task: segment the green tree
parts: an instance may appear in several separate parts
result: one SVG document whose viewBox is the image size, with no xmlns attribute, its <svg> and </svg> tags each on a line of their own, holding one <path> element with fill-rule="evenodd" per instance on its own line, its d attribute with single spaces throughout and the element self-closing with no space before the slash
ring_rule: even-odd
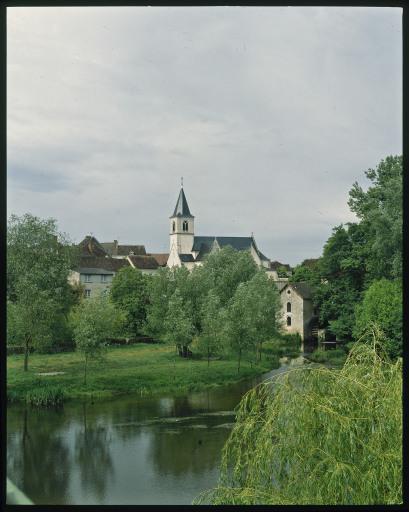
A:
<svg viewBox="0 0 409 512">
<path fill-rule="evenodd" d="M 356 308 L 354 332 L 354 336 L 357 340 L 361 337 L 370 325 L 377 324 L 383 332 L 385 336 L 386 349 L 390 357 L 395 358 L 402 355 L 402 342 L 403 338 L 402 323 L 402 284 L 401 280 L 391 281 L 384 279 L 378 281 L 374 281 L 366 291 L 364 295 L 362 303 L 358 304 Z"/>
<path fill-rule="evenodd" d="M 232 247 L 228 246 L 218 251 L 209 254 L 205 259 L 202 272 L 204 273 L 203 279 L 207 282 L 206 289 L 214 289 L 220 300 L 222 306 L 225 306 L 233 296 L 240 283 L 248 281 L 257 271 L 257 266 L 249 252 L 243 251 L 235 251 Z"/>
<path fill-rule="evenodd" d="M 223 317 L 221 313 L 220 299 L 214 290 L 210 290 L 207 295 L 203 303 L 201 312 L 202 318 L 201 322 L 202 330 L 199 339 L 199 348 L 205 352 L 207 356 L 208 366 L 209 366 L 211 356 L 220 351 L 222 342 L 221 340 L 223 327 L 222 323 Z"/>
<path fill-rule="evenodd" d="M 47 350 L 68 336 L 66 325 L 69 310 L 75 301 L 75 296 L 68 281 L 68 277 L 72 268 L 77 260 L 78 252 L 65 235 L 58 232 L 56 221 L 52 219 L 42 220 L 30 214 L 26 214 L 21 217 L 12 214 L 9 220 L 7 230 L 7 297 L 9 306 L 14 303 L 21 317 L 19 333 L 24 335 L 15 334 L 21 341 L 23 336 L 23 343 L 26 348 L 25 359 L 25 370 L 28 366 L 28 355 L 30 348 Z M 42 309 L 40 327 L 35 322 L 36 315 L 40 315 Z"/>
<path fill-rule="evenodd" d="M 179 352 L 183 357 L 187 357 L 188 351 L 188 347 L 193 340 L 194 328 L 192 319 L 190 314 L 191 310 L 184 302 L 178 289 L 176 289 L 170 299 L 169 302 L 165 319 L 165 340 L 170 343 L 175 345 Z"/>
<path fill-rule="evenodd" d="M 348 202 L 351 210 L 357 215 L 369 236 L 367 266 L 371 279 L 391 278 L 402 277 L 402 205 L 403 201 L 402 184 L 403 169 L 402 164 L 402 156 L 388 156 L 374 169 L 369 169 L 365 174 L 372 184 L 366 191 L 355 181 L 349 194 L 350 198 Z"/>
<path fill-rule="evenodd" d="M 242 282 L 238 286 L 233 297 L 226 309 L 226 313 L 224 316 L 224 331 L 225 343 L 230 350 L 237 355 L 238 366 L 237 370 L 239 373 L 243 353 L 255 346 L 257 335 L 256 325 L 252 316 L 253 312 L 251 305 L 253 297 L 249 292 L 247 283 Z"/>
<path fill-rule="evenodd" d="M 385 505 L 402 503 L 402 360 L 391 364 L 383 353 L 379 332 L 374 332 L 366 342 L 354 345 L 343 368 L 339 370 L 331 370 L 324 367 L 298 369 L 280 374 L 252 389 L 242 399 L 237 409 L 235 426 L 223 450 L 219 483 L 216 488 L 201 495 L 195 503 L 246 505 Z"/>
<path fill-rule="evenodd" d="M 262 344 L 270 339 L 278 333 L 279 321 L 281 309 L 281 304 L 278 290 L 274 282 L 268 278 L 265 272 L 260 269 L 246 284 L 249 320 L 253 323 L 256 334 L 255 343 L 256 356 L 259 361 L 261 360 Z"/>
<path fill-rule="evenodd" d="M 9 301 L 7 305 L 7 329 L 8 343 L 16 345 L 20 345 L 24 347 L 24 371 L 28 371 L 28 366 L 29 354 L 33 348 L 40 349 L 44 347 L 49 347 L 52 338 L 54 319 L 58 318 L 59 306 L 49 295 L 46 291 L 38 289 L 31 282 L 20 279 L 18 285 L 14 288 L 18 294 L 19 300 L 14 302 Z"/>
<path fill-rule="evenodd" d="M 114 277 L 110 290 L 110 295 L 111 299 L 116 306 L 123 311 L 126 316 L 125 329 L 130 335 L 135 336 L 139 333 L 146 320 L 146 314 L 148 299 L 148 289 L 147 278 L 140 270 L 128 267 L 119 270 Z"/>
<path fill-rule="evenodd" d="M 152 336 L 159 338 L 165 337 L 166 331 L 165 320 L 168 312 L 169 302 L 176 288 L 176 282 L 173 276 L 173 271 L 166 267 L 164 268 L 160 268 L 157 273 L 148 280 L 148 301 L 146 317 L 146 328 L 148 333 Z"/>
<path fill-rule="evenodd" d="M 70 320 L 72 324 L 76 349 L 83 354 L 84 360 L 84 384 L 86 384 L 88 363 L 90 359 L 98 360 L 102 360 L 107 347 L 108 340 L 118 334 L 123 329 L 124 317 L 123 313 L 114 307 L 106 295 L 101 295 L 94 298 L 85 299 L 77 306 L 72 310 Z"/>
</svg>

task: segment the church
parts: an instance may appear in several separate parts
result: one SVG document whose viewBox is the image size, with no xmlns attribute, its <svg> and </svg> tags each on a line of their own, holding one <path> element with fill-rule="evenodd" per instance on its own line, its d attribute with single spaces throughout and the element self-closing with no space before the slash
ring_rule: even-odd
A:
<svg viewBox="0 0 409 512">
<path fill-rule="evenodd" d="M 268 273 L 275 272 L 270 270 L 270 261 L 258 248 L 253 236 L 247 237 L 205 236 L 195 236 L 194 216 L 191 214 L 185 194 L 182 185 L 173 213 L 170 218 L 170 248 L 169 257 L 167 263 L 167 267 L 184 266 L 190 269 L 197 265 L 201 265 L 204 259 L 207 254 L 221 249 L 226 246 L 230 246 L 235 249 L 241 251 L 249 251 L 257 265 L 265 268 Z M 278 276 L 272 275 L 273 279 Z"/>
<path fill-rule="evenodd" d="M 311 291 L 305 283 L 290 284 L 288 277 L 278 277 L 277 268 L 285 266 L 276 261 L 271 261 L 259 249 L 253 236 L 243 237 L 234 237 L 213 235 L 209 236 L 195 236 L 194 216 L 191 214 L 182 184 L 176 204 L 169 223 L 170 253 L 147 253 L 144 244 L 122 245 L 116 239 L 112 242 L 100 242 L 92 235 L 86 236 L 79 245 L 80 257 L 77 267 L 73 269 L 69 279 L 71 283 L 84 285 L 84 298 L 91 298 L 101 293 L 107 293 L 116 273 L 125 266 L 137 269 L 144 274 L 153 275 L 159 271 L 160 267 L 185 267 L 191 270 L 196 266 L 201 265 L 208 254 L 229 246 L 236 250 L 249 252 L 257 265 L 265 270 L 269 278 L 271 278 L 279 290 L 282 308 L 281 321 L 284 332 L 299 333 L 303 340 L 308 339 L 315 335 L 316 323 L 316 314 L 313 307 Z"/>
</svg>

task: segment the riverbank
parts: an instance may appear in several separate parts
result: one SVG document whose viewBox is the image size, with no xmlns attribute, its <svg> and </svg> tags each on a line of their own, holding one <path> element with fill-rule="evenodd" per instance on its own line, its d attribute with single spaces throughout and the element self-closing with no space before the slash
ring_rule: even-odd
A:
<svg viewBox="0 0 409 512">
<path fill-rule="evenodd" d="M 129 346 L 115 346 L 108 349 L 104 361 L 88 363 L 87 384 L 83 384 L 84 362 L 81 354 L 75 352 L 55 354 L 31 354 L 29 362 L 29 371 L 23 372 L 23 355 L 7 356 L 7 398 L 9 402 L 29 401 L 36 404 L 36 396 L 57 393 L 62 400 L 73 399 L 101 399 L 131 393 L 136 393 L 142 396 L 169 393 L 174 394 L 205 389 L 210 387 L 229 384 L 254 377 L 279 366 L 279 362 L 274 343 L 265 343 L 261 363 L 255 364 L 249 359 L 242 360 L 240 372 L 237 371 L 237 361 L 232 359 L 211 360 L 209 367 L 206 359 L 184 359 L 175 354 L 174 347 L 161 344 L 155 345 L 141 344 Z"/>
</svg>

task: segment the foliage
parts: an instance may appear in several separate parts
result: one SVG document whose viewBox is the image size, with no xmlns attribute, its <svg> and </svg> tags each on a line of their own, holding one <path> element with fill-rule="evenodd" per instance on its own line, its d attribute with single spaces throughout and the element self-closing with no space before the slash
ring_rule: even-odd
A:
<svg viewBox="0 0 409 512">
<path fill-rule="evenodd" d="M 403 337 L 402 324 L 402 284 L 401 280 L 391 281 L 384 279 L 378 281 L 374 281 L 366 291 L 364 295 L 362 303 L 358 304 L 356 308 L 356 317 L 354 329 L 354 337 L 359 338 L 365 331 L 368 326 L 376 322 L 385 334 L 386 349 L 390 357 L 395 358 L 402 355 L 402 341 Z"/>
<path fill-rule="evenodd" d="M 77 252 L 64 234 L 58 232 L 55 219 L 42 220 L 28 213 L 20 217 L 13 215 L 9 219 L 7 231 L 7 282 L 8 318 L 11 323 L 8 329 L 9 343 L 22 343 L 25 347 L 24 369 L 28 370 L 28 355 L 32 347 L 41 350 L 47 350 L 70 335 L 67 329 L 66 319 L 69 309 L 76 300 L 68 282 L 69 273 L 77 258 Z"/>
<path fill-rule="evenodd" d="M 56 386 L 47 386 L 43 386 L 37 387 L 29 391 L 26 395 L 26 402 L 31 405 L 36 406 L 48 407 L 61 405 L 63 403 L 65 395 L 63 388 Z"/>
<path fill-rule="evenodd" d="M 275 285 L 266 275 L 263 271 L 258 271 L 250 280 L 239 284 L 233 297 L 227 307 L 224 316 L 224 335 L 227 345 L 238 356 L 238 371 L 240 371 L 241 359 L 244 351 L 254 349 L 260 360 L 262 343 L 277 333 L 279 306 L 279 298 L 278 291 Z"/>
<path fill-rule="evenodd" d="M 357 215 L 369 236 L 369 244 L 367 256 L 367 265 L 371 280 L 384 278 L 391 279 L 401 277 L 402 273 L 402 183 L 403 170 L 402 165 L 402 156 L 388 156 L 374 169 L 370 169 L 364 174 L 373 183 L 366 192 L 356 181 L 349 194 L 350 198 L 348 203 L 352 211 Z"/>
<path fill-rule="evenodd" d="M 257 271 L 257 266 L 250 254 L 245 251 L 235 251 L 232 247 L 228 246 L 216 252 L 208 254 L 203 265 L 204 279 L 208 282 L 207 289 L 214 289 L 220 300 L 221 306 L 224 307 L 233 296 L 240 283 L 248 281 Z"/>
<path fill-rule="evenodd" d="M 167 342 L 174 344 L 177 348 L 182 350 L 183 355 L 187 355 L 187 347 L 192 342 L 194 330 L 192 319 L 190 312 L 190 308 L 186 307 L 182 299 L 179 289 L 176 289 L 169 302 L 168 312 L 165 319 L 165 323 L 166 333 L 165 338 Z"/>
<path fill-rule="evenodd" d="M 83 354 L 84 360 L 84 383 L 86 383 L 87 369 L 88 359 L 102 359 L 107 346 L 108 339 L 113 337 L 123 330 L 124 317 L 122 312 L 118 311 L 105 295 L 101 295 L 90 299 L 85 299 L 72 311 L 71 320 L 77 350 Z"/>
<path fill-rule="evenodd" d="M 160 268 L 156 274 L 148 281 L 148 292 L 149 302 L 147 308 L 147 312 L 146 329 L 149 334 L 155 337 L 163 337 L 165 334 L 165 326 L 164 322 L 168 312 L 169 301 L 176 288 L 176 283 L 172 276 L 172 271 L 166 267 L 164 268 Z"/>
<path fill-rule="evenodd" d="M 210 360 L 210 357 L 220 352 L 222 343 L 221 334 L 223 327 L 223 315 L 221 314 L 220 301 L 214 290 L 210 290 L 204 301 L 201 312 L 202 318 L 201 322 L 202 328 L 198 345 L 199 349 L 205 353 L 209 364 Z"/>
<path fill-rule="evenodd" d="M 286 372 L 248 392 L 239 404 L 235 426 L 223 450 L 220 481 L 216 488 L 201 495 L 196 501 L 217 504 L 343 505 L 396 504 L 402 502 L 402 365 L 400 360 L 392 364 L 383 352 L 381 334 L 375 331 L 367 334 L 367 343 L 358 343 L 353 347 L 343 368 L 338 370 L 330 370 L 324 367 L 303 368 Z"/>
<path fill-rule="evenodd" d="M 147 285 L 147 278 L 140 270 L 128 267 L 119 270 L 114 276 L 110 290 L 110 296 L 112 301 L 119 309 L 123 311 L 126 317 L 125 328 L 128 334 L 135 336 L 139 334 L 146 319 L 146 311 L 148 299 Z"/>
</svg>

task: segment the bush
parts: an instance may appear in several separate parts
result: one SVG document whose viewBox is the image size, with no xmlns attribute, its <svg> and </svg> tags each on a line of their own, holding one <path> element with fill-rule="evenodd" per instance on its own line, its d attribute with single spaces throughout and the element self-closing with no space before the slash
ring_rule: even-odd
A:
<svg viewBox="0 0 409 512">
<path fill-rule="evenodd" d="M 344 505 L 395 504 L 402 503 L 402 360 L 390 363 L 383 349 L 383 341 L 378 332 L 373 332 L 365 343 L 358 343 L 353 347 L 343 368 L 336 371 L 321 367 L 295 369 L 281 374 L 249 391 L 238 406 L 235 426 L 223 450 L 220 481 L 214 490 L 202 493 L 195 502 L 217 504 Z"/>
<path fill-rule="evenodd" d="M 395 358 L 402 355 L 402 284 L 400 280 L 390 281 L 384 279 L 373 282 L 370 287 L 366 290 L 362 303 L 357 306 L 355 312 L 355 321 L 354 336 L 357 340 L 370 325 L 376 323 L 385 335 L 386 349 L 391 358 Z"/>
</svg>

